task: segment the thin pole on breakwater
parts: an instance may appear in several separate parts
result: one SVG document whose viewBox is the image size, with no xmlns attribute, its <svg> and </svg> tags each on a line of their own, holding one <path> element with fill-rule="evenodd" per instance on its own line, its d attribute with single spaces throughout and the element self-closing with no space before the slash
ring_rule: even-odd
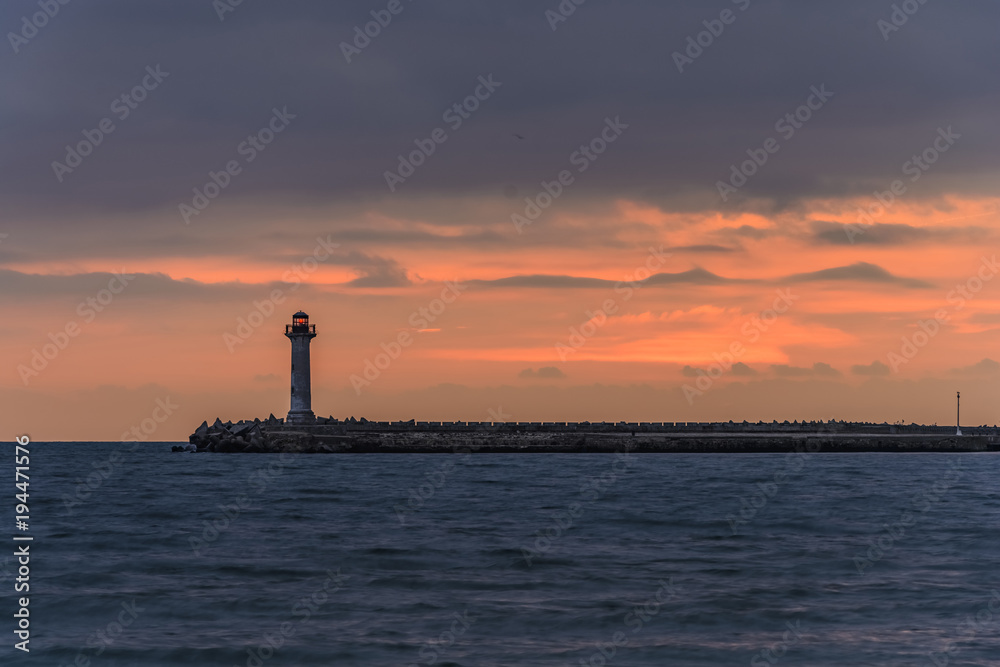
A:
<svg viewBox="0 0 1000 667">
<path fill-rule="evenodd" d="M 957 402 L 956 425 L 956 435 L 961 436 L 962 434 L 960 426 L 960 392 L 957 392 Z"/>
</svg>

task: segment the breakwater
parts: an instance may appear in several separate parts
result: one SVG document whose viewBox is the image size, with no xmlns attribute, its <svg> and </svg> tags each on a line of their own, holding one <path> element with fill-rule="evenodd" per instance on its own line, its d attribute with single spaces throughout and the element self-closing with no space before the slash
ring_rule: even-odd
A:
<svg viewBox="0 0 1000 667">
<path fill-rule="evenodd" d="M 599 452 L 623 451 L 677 453 L 822 451 L 831 452 L 865 452 L 1000 451 L 1000 429 L 994 426 L 965 427 L 959 437 L 954 426 L 849 422 L 593 422 L 374 422 L 369 420 L 318 418 L 313 425 L 290 424 L 272 415 L 267 419 L 204 423 L 190 436 L 187 451 L 254 453 L 294 452 L 305 453 L 449 453 L 466 451 L 486 453 Z"/>
</svg>

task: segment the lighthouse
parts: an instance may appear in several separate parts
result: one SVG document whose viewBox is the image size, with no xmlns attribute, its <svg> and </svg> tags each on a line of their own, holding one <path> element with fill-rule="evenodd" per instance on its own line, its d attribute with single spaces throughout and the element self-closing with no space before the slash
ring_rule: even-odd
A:
<svg viewBox="0 0 1000 667">
<path fill-rule="evenodd" d="M 292 324 L 286 326 L 285 336 L 291 340 L 291 380 L 290 409 L 285 423 L 301 425 L 315 423 L 315 416 L 311 408 L 310 345 L 312 339 L 316 337 L 315 323 L 310 326 L 307 313 L 300 311 L 293 315 Z"/>
</svg>

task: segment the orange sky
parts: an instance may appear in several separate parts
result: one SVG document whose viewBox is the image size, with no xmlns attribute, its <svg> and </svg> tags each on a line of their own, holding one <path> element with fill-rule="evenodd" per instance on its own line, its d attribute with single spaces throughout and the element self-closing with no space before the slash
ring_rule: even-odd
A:
<svg viewBox="0 0 1000 667">
<path fill-rule="evenodd" d="M 489 420 L 491 410 L 515 421 L 589 419 L 660 421 L 829 418 L 950 423 L 956 389 L 964 395 L 966 424 L 997 422 L 990 398 L 1000 379 L 1000 290 L 990 269 L 999 200 L 942 197 L 899 202 L 850 243 L 843 228 L 869 200 L 810 201 L 791 210 L 753 213 L 672 212 L 634 201 L 573 199 L 518 234 L 510 222 L 511 200 L 487 198 L 356 203 L 322 209 L 282 209 L 282 237 L 259 232 L 274 209 L 219 208 L 219 220 L 239 220 L 248 233 L 228 244 L 208 224 L 186 230 L 209 250 L 193 256 L 188 245 L 173 253 L 169 238 L 139 254 L 118 244 L 80 258 L 72 252 L 72 239 L 55 239 L 45 261 L 7 261 L 4 272 L 14 287 L 0 332 L 0 349 L 9 369 L 2 378 L 0 416 L 8 430 L 41 439 L 115 439 L 153 414 L 158 398 L 179 407 L 147 437 L 182 440 L 204 419 L 283 415 L 288 409 L 289 346 L 282 327 L 299 307 L 308 311 L 320 334 L 313 343 L 314 411 L 344 418 Z M 403 332 L 414 339 L 387 367 L 362 382 L 365 370 Z M 88 306 L 121 268 L 135 277 L 104 305 Z M 236 327 L 258 307 L 267 314 L 243 341 Z M 447 280 L 461 285 L 457 298 L 433 314 Z M 925 342 L 919 326 L 937 313 L 946 319 Z M 699 375 L 719 361 L 726 372 L 698 383 Z M 907 358 L 903 339 L 917 334 L 915 353 Z M 46 364 L 32 358 L 54 339 Z M 955 296 L 955 285 L 966 285 L 968 298 Z M 443 206 L 455 219 L 440 220 Z"/>
</svg>

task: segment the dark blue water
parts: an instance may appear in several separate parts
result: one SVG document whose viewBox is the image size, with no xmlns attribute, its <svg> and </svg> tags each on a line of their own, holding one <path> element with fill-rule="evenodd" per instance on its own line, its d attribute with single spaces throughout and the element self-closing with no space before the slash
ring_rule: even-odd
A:
<svg viewBox="0 0 1000 667">
<path fill-rule="evenodd" d="M 6 489 L 0 581 L 0 665 L 611 665 L 1000 665 L 1000 507 L 1000 455 L 816 454 L 797 459 L 782 455 L 324 455 L 281 458 L 277 455 L 173 454 L 166 445 L 31 444 L 30 655 L 14 650 L 14 533 L 13 444 L 0 447 Z"/>
</svg>

